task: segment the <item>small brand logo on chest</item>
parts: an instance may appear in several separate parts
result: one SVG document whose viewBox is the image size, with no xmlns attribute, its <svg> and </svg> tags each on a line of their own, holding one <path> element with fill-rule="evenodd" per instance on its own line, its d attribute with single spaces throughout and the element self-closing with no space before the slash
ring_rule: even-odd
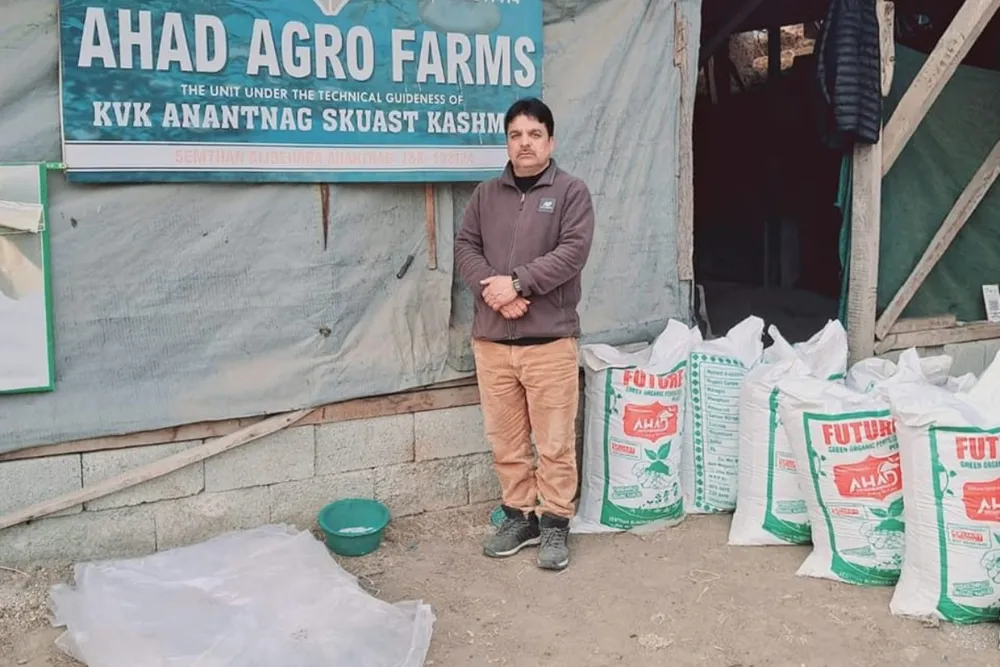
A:
<svg viewBox="0 0 1000 667">
<path fill-rule="evenodd" d="M 551 214 L 555 211 L 556 203 L 556 198 L 541 198 L 539 202 L 538 208 L 538 212 L 543 213 L 547 213 Z"/>
</svg>

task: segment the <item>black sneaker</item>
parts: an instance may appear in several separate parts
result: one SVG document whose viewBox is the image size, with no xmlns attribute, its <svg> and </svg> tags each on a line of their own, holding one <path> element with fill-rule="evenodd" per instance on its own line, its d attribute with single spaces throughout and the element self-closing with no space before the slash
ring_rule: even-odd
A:
<svg viewBox="0 0 1000 667">
<path fill-rule="evenodd" d="M 554 570 L 562 570 L 568 566 L 570 558 L 570 553 L 568 545 L 569 529 L 569 519 L 547 515 L 542 515 L 540 522 L 541 544 L 538 555 L 538 566 L 543 569 Z"/>
<path fill-rule="evenodd" d="M 533 512 L 527 515 L 518 510 L 504 506 L 503 509 L 506 517 L 493 536 L 487 539 L 483 546 L 485 555 L 495 558 L 509 557 L 515 554 L 525 547 L 539 544 L 540 538 L 540 532 L 538 518 Z"/>
</svg>

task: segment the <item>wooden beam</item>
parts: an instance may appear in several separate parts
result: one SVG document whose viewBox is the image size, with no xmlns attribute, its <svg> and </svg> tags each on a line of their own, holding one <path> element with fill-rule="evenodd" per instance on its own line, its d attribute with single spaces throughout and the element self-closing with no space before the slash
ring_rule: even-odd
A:
<svg viewBox="0 0 1000 667">
<path fill-rule="evenodd" d="M 88 487 L 70 492 L 56 498 L 40 502 L 25 509 L 0 516 L 0 530 L 49 515 L 120 491 L 163 476 L 190 465 L 264 437 L 294 424 L 310 412 L 306 409 L 275 416 L 226 436 L 206 442 L 198 447 L 188 449 L 146 465 L 131 470 Z"/>
<path fill-rule="evenodd" d="M 675 41 L 674 64 L 679 70 L 680 87 L 678 132 L 678 169 L 676 189 L 677 195 L 677 253 L 678 279 L 684 281 L 693 281 L 694 277 L 693 247 L 694 243 L 693 162 L 693 126 L 694 86 L 689 69 L 687 38 L 689 28 L 684 15 L 685 7 L 690 6 L 683 3 L 675 3 Z"/>
<path fill-rule="evenodd" d="M 931 330 L 952 328 L 958 325 L 956 315 L 945 315 L 916 318 L 902 318 L 898 320 L 889 331 L 889 335 L 898 334 L 911 333 Z"/>
<path fill-rule="evenodd" d="M 953 206 L 921 257 L 878 320 L 875 331 L 877 338 L 882 339 L 887 335 L 891 327 L 915 295 L 918 290 L 992 186 L 1000 174 L 1000 141 L 998 141 Z"/>
<path fill-rule="evenodd" d="M 949 80 L 988 24 L 1000 6 L 1000 0 L 966 0 L 963 4 L 903 96 L 883 131 L 883 156 L 882 175 L 887 174 L 922 120 Z"/>
<path fill-rule="evenodd" d="M 880 235 L 881 187 L 881 142 L 873 145 L 858 144 L 854 149 L 853 166 L 851 239 L 849 273 L 849 288 L 847 308 L 849 353 L 851 364 L 871 356 L 874 351 Z"/>
<path fill-rule="evenodd" d="M 894 73 L 895 57 L 894 32 L 895 16 L 894 3 L 886 0 L 879 0 L 877 6 L 880 37 L 880 47 L 882 67 L 881 76 L 881 89 L 883 97 L 888 96 L 891 88 Z"/>
<path fill-rule="evenodd" d="M 776 83 L 781 73 L 781 27 L 777 25 L 768 26 L 767 33 L 767 82 L 772 85 Z"/>
<path fill-rule="evenodd" d="M 385 416 L 416 413 L 477 404 L 480 402 L 478 385 L 466 386 L 389 395 L 332 404 L 318 408 L 302 422 L 319 424 L 368 419 Z"/>
<path fill-rule="evenodd" d="M 875 345 L 875 354 L 882 354 L 889 351 L 907 349 L 914 347 L 932 347 L 984 340 L 996 339 L 1000 338 L 1000 323 L 980 322 L 974 322 L 946 329 L 935 329 L 896 334 L 887 337 Z"/>
<path fill-rule="evenodd" d="M 465 378 L 424 389 L 330 404 L 316 408 L 298 421 L 299 425 L 330 423 L 475 405 L 480 402 L 476 378 Z M 174 427 L 135 433 L 73 441 L 34 447 L 0 455 L 0 462 L 30 459 L 200 440 L 228 435 L 261 421 L 266 417 L 247 418 L 195 423 Z"/>
<path fill-rule="evenodd" d="M 707 39 L 702 39 L 699 57 L 699 68 L 704 66 L 720 47 L 723 42 L 729 39 L 746 20 L 763 4 L 765 0 L 746 0 L 737 11 L 733 12 L 716 32 Z"/>
</svg>

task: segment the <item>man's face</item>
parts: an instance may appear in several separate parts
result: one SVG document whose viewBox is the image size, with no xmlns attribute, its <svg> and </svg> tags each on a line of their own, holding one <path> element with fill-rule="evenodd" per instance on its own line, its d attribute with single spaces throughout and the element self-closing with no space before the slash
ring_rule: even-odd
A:
<svg viewBox="0 0 1000 667">
<path fill-rule="evenodd" d="M 516 174 L 527 176 L 533 175 L 539 172 L 547 165 L 554 147 L 554 138 L 550 136 L 545 125 L 536 119 L 522 114 L 514 118 L 507 129 L 507 150 Z"/>
</svg>

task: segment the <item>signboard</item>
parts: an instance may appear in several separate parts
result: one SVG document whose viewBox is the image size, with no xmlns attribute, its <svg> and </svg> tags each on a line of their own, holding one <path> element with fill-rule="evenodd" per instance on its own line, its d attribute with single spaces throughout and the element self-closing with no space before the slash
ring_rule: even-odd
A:
<svg viewBox="0 0 1000 667">
<path fill-rule="evenodd" d="M 49 274 L 49 253 L 46 205 L 47 168 L 43 165 L 0 166 L 0 393 L 48 391 L 54 387 L 53 338 L 51 312 L 51 288 Z"/>
<path fill-rule="evenodd" d="M 70 182 L 224 181 L 321 182 L 477 181 L 496 174 L 506 162 L 502 116 L 512 102 L 542 93 L 542 0 L 168 0 L 60 0 L 61 87 L 63 158 Z"/>
</svg>

